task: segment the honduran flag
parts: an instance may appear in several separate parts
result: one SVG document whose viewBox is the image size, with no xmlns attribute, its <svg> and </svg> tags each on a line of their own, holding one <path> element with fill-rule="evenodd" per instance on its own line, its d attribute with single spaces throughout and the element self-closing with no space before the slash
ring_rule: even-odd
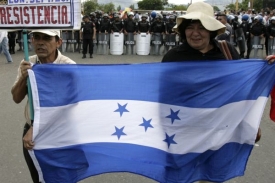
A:
<svg viewBox="0 0 275 183">
<path fill-rule="evenodd" d="M 176 63 L 159 63 L 124 65 L 66 65 L 48 64 L 36 65 L 29 72 L 32 90 L 35 116 L 34 121 L 34 150 L 30 152 L 39 173 L 41 181 L 49 183 L 74 183 L 90 176 L 111 172 L 129 172 L 145 176 L 160 182 L 175 183 L 188 183 L 200 180 L 206 180 L 216 182 L 222 182 L 235 177 L 244 175 L 245 168 L 250 154 L 252 150 L 265 105 L 274 82 L 275 74 L 275 67 L 259 60 L 237 61 L 199 61 Z"/>
</svg>

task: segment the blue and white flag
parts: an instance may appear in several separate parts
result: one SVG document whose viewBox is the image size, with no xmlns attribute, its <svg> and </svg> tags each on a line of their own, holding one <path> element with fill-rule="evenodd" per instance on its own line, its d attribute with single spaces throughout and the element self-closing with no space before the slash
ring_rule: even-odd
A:
<svg viewBox="0 0 275 183">
<path fill-rule="evenodd" d="M 271 89 L 274 85 L 275 67 L 260 60 L 254 60 L 240 61 L 204 61 L 173 63 L 161 63 L 122 65 L 68 65 L 46 64 L 36 65 L 29 72 L 31 83 L 35 113 L 34 120 L 34 150 L 30 152 L 40 175 L 40 180 L 49 183 L 74 183 L 90 176 L 111 172 L 130 172 L 151 178 L 159 182 L 176 183 L 188 183 L 200 180 L 206 180 L 216 182 L 222 182 L 235 177 L 244 175 L 245 168 L 255 140 L 263 111 Z"/>
</svg>

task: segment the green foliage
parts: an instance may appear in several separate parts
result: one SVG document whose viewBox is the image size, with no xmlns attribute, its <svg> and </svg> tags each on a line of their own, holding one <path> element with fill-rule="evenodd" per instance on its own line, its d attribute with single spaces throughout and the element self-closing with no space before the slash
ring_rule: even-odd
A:
<svg viewBox="0 0 275 183">
<path fill-rule="evenodd" d="M 183 10 L 183 11 L 187 10 L 187 6 L 183 5 L 173 5 L 168 8 L 165 9 L 167 10 Z"/>
<path fill-rule="evenodd" d="M 134 4 L 130 5 L 129 8 L 133 9 L 131 10 L 135 9 L 135 7 Z"/>
<path fill-rule="evenodd" d="M 89 15 L 90 13 L 95 11 L 96 10 L 100 10 L 107 13 L 107 12 L 111 12 L 115 10 L 115 5 L 113 3 L 103 4 L 99 4 L 93 0 L 87 0 L 89 1 L 85 1 L 83 4 L 84 9 L 84 13 L 85 15 Z"/>
<path fill-rule="evenodd" d="M 163 4 L 163 0 L 141 0 L 143 1 L 139 1 L 138 4 L 137 2 L 139 9 L 144 10 L 162 10 L 164 9 Z"/>
<path fill-rule="evenodd" d="M 91 0 L 87 0 L 89 1 L 85 1 L 83 4 L 84 10 L 84 15 L 88 15 L 92 12 L 93 12 L 97 9 L 97 5 L 98 5 L 95 1 Z"/>
<path fill-rule="evenodd" d="M 220 11 L 220 10 L 217 6 L 213 6 L 214 11 L 217 12 L 215 11 Z"/>
<path fill-rule="evenodd" d="M 117 7 L 117 11 L 120 11 L 121 10 L 121 6 L 120 5 Z"/>
<path fill-rule="evenodd" d="M 253 0 L 253 7 L 250 7 L 252 10 L 252 8 L 256 10 L 256 11 L 260 11 L 263 7 L 263 0 Z M 245 11 L 249 9 L 248 5 L 250 1 L 251 0 L 243 0 L 243 1 L 238 3 L 238 10 L 244 9 L 243 10 Z M 226 8 L 231 10 L 235 10 L 235 2 L 234 4 L 230 4 L 226 6 Z M 252 6 L 252 4 L 250 5 Z"/>
</svg>

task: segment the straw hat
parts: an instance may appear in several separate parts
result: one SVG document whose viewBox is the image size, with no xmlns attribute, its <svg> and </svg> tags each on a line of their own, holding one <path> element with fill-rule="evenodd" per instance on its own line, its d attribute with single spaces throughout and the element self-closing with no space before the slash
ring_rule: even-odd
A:
<svg viewBox="0 0 275 183">
<path fill-rule="evenodd" d="M 188 8 L 186 14 L 181 16 L 177 17 L 176 21 L 176 25 L 173 29 L 177 32 L 179 32 L 178 27 L 185 19 L 196 20 L 200 20 L 200 21 L 205 28 L 210 31 L 217 31 L 217 35 L 221 34 L 225 32 L 226 26 L 219 21 L 215 19 L 214 14 L 214 10 L 212 6 L 204 2 L 195 2 L 197 3 L 192 3 Z"/>
</svg>

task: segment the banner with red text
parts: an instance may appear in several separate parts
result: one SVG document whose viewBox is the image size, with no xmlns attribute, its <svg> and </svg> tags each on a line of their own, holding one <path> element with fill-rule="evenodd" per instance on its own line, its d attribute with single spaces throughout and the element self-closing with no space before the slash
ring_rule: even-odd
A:
<svg viewBox="0 0 275 183">
<path fill-rule="evenodd" d="M 81 24 L 81 0 L 8 0 L 7 5 L 0 5 L 0 25 L 1 29 L 37 29 L 41 28 L 62 29 L 79 29 Z"/>
</svg>

